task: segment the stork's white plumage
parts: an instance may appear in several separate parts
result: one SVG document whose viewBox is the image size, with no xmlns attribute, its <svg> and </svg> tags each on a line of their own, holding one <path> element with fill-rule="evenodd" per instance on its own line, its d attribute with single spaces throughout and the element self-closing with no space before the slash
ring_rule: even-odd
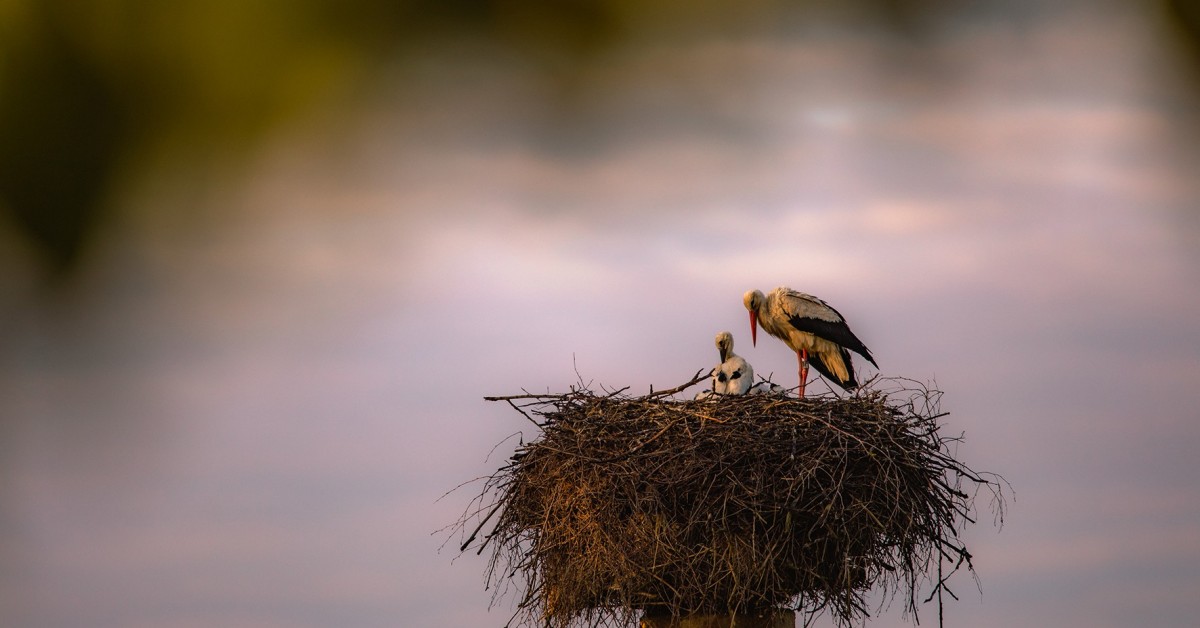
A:
<svg viewBox="0 0 1200 628">
<path fill-rule="evenodd" d="M 748 393 L 749 395 L 767 395 L 783 397 L 787 395 L 785 389 L 781 386 L 768 381 L 762 381 L 752 386 Z"/>
<path fill-rule="evenodd" d="M 819 298 L 781 286 L 764 295 L 761 291 L 753 290 L 746 292 L 743 299 L 745 307 L 749 312 L 753 342 L 756 346 L 756 334 L 758 326 L 781 340 L 797 353 L 800 367 L 800 380 L 799 395 L 803 397 L 810 355 L 814 356 L 813 365 L 821 374 L 846 390 L 858 386 L 848 350 L 857 352 L 873 365 L 878 366 L 867 348 L 853 333 L 840 313 Z"/>
<path fill-rule="evenodd" d="M 753 383 L 753 368 L 741 357 L 733 353 L 733 337 L 727 330 L 716 334 L 715 341 L 721 361 L 713 370 L 713 391 L 718 394 L 735 395 L 745 395 Z"/>
</svg>

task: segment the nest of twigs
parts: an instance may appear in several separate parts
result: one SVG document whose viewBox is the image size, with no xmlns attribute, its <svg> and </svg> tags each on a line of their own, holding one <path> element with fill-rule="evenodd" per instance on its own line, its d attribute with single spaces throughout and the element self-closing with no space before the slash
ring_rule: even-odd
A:
<svg viewBox="0 0 1200 628">
<path fill-rule="evenodd" d="M 940 434 L 939 392 L 904 380 L 886 380 L 893 390 L 880 391 L 880 381 L 870 383 L 851 396 L 787 397 L 759 395 L 679 402 L 662 393 L 639 397 L 577 389 L 565 394 L 499 396 L 540 427 L 540 436 L 516 449 L 509 462 L 489 477 L 457 527 L 466 538 L 462 550 L 492 548 L 487 580 L 500 591 L 518 589 L 517 622 L 529 625 L 629 625 L 641 611 L 657 614 L 756 614 L 782 607 L 798 610 L 810 618 L 826 610 L 842 626 L 869 616 L 867 593 L 881 590 L 884 601 L 900 597 L 913 618 L 920 600 L 942 599 L 950 574 L 964 566 L 973 574 L 970 555 L 958 534 L 973 517 L 973 500 L 979 488 L 989 489 L 998 523 L 1004 515 L 998 476 L 976 473 L 954 458 L 952 445 L 960 439 Z"/>
</svg>

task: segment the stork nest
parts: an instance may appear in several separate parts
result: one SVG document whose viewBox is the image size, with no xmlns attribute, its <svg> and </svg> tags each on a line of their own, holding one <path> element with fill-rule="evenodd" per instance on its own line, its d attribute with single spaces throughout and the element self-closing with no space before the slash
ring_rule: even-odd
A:
<svg viewBox="0 0 1200 628">
<path fill-rule="evenodd" d="M 517 588 L 519 596 L 514 621 L 521 625 L 631 625 L 639 614 L 759 614 L 784 606 L 815 617 L 827 610 L 840 626 L 869 617 L 867 594 L 882 591 L 881 606 L 900 596 L 908 616 L 916 619 L 918 601 L 942 600 L 950 575 L 964 566 L 974 577 L 971 556 L 958 534 L 967 523 L 974 523 L 974 499 L 981 487 L 991 493 L 995 524 L 1002 524 L 1004 503 L 1000 476 L 973 472 L 951 453 L 959 438 L 940 434 L 940 392 L 907 380 L 874 380 L 849 396 L 787 397 L 759 395 L 720 398 L 713 401 L 678 401 L 667 396 L 699 381 L 699 377 L 675 390 L 638 397 L 578 388 L 566 394 L 499 396 L 540 427 L 540 437 L 519 447 L 506 465 L 484 480 L 483 489 L 454 528 L 465 538 L 461 551 L 492 549 L 486 577 L 498 596 Z"/>
</svg>

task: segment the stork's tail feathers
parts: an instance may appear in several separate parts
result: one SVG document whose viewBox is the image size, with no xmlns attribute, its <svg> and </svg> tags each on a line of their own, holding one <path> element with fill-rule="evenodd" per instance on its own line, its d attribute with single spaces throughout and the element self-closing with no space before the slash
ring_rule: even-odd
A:
<svg viewBox="0 0 1200 628">
<path fill-rule="evenodd" d="M 861 351 L 859 351 L 860 355 L 864 358 L 877 369 L 879 368 L 878 364 L 875 361 L 869 350 L 865 346 L 860 343 Z"/>
<path fill-rule="evenodd" d="M 838 352 L 822 352 L 814 355 L 815 359 L 810 359 L 809 363 L 824 377 L 846 390 L 850 390 L 858 387 L 849 352 L 844 348 L 839 347 Z"/>
</svg>

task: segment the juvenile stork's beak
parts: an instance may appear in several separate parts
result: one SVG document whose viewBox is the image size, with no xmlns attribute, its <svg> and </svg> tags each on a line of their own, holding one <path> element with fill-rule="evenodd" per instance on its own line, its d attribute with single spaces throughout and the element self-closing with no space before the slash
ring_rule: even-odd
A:
<svg viewBox="0 0 1200 628">
<path fill-rule="evenodd" d="M 749 313 L 751 329 L 752 341 L 752 346 L 756 346 L 757 319 L 757 312 L 751 310 Z"/>
</svg>

